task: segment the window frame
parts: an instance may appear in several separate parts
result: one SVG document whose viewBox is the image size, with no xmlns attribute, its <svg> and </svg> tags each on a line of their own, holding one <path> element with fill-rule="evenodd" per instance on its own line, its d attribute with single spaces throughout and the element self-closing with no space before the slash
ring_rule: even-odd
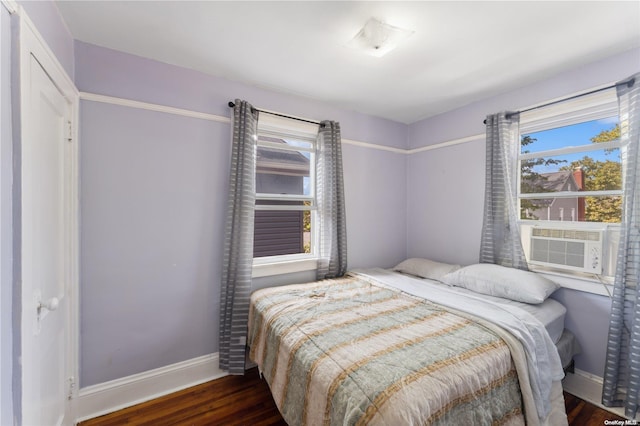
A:
<svg viewBox="0 0 640 426">
<path fill-rule="evenodd" d="M 582 273 L 529 264 L 530 269 L 546 275 L 564 287 L 602 295 L 609 295 L 615 272 L 615 254 L 618 242 L 609 236 L 619 234 L 620 224 L 600 222 L 587 222 L 548 220 L 543 221 L 518 218 L 523 246 L 528 263 L 529 255 L 529 236 L 531 227 L 544 223 L 546 227 L 567 228 L 578 228 L 604 231 L 603 253 L 606 258 L 602 261 L 613 265 L 611 275 L 598 275 Z M 544 107 L 521 113 L 518 140 L 524 135 L 585 122 L 619 115 L 619 111 L 616 90 L 612 88 L 596 93 L 557 103 Z M 521 161 L 534 158 L 545 158 L 576 153 L 585 153 L 614 148 L 620 149 L 623 179 L 625 167 L 625 153 L 626 147 L 621 140 L 578 146 L 565 146 L 561 148 L 524 154 L 519 149 L 514 166 L 514 171 L 516 190 L 516 210 L 520 216 L 521 199 L 565 198 L 614 195 L 623 197 L 623 190 L 581 191 L 566 191 L 549 198 L 549 193 L 521 193 Z"/>
<path fill-rule="evenodd" d="M 257 257 L 253 257 L 253 278 L 313 270 L 317 268 L 318 249 L 317 226 L 317 203 L 315 187 L 316 159 L 316 141 L 318 129 L 318 125 L 265 113 L 260 113 L 258 121 L 256 148 L 265 147 L 285 151 L 310 153 L 309 175 L 310 195 L 260 193 L 256 192 L 256 210 L 279 210 L 310 211 L 311 215 L 310 246 L 310 253 L 302 253 Z M 260 136 L 293 140 L 310 143 L 309 147 L 276 144 L 268 141 L 261 141 Z M 295 206 L 279 205 L 258 205 L 258 201 L 301 201 L 310 203 L 310 205 Z"/>
</svg>

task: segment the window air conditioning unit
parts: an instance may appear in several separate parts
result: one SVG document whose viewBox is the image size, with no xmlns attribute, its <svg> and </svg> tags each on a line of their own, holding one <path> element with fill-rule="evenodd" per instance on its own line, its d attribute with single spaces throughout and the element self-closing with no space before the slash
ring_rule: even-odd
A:
<svg viewBox="0 0 640 426">
<path fill-rule="evenodd" d="M 558 268 L 587 273 L 602 274 L 602 260 L 603 230 L 564 229 L 537 227 L 533 227 L 530 242 L 530 258 L 529 263 L 536 265 Z"/>
</svg>

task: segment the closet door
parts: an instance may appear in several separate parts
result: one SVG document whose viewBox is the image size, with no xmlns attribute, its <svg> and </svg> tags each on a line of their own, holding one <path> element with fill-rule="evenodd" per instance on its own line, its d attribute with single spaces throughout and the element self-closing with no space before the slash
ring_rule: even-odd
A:
<svg viewBox="0 0 640 426">
<path fill-rule="evenodd" d="M 28 25 L 21 20 L 21 150 L 21 249 L 22 311 L 22 416 L 24 425 L 50 425 L 73 424 L 70 402 L 75 381 L 75 353 L 73 320 L 76 257 L 75 251 L 77 182 L 72 118 L 73 102 L 63 90 L 65 79 L 56 78 L 56 68 Z"/>
</svg>

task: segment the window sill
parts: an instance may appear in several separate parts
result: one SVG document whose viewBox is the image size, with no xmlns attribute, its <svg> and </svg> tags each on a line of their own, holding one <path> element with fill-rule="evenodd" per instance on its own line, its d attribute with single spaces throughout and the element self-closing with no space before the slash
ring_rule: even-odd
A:
<svg viewBox="0 0 640 426">
<path fill-rule="evenodd" d="M 287 256 L 287 257 L 266 258 L 254 259 L 252 271 L 252 278 L 257 278 L 299 272 L 309 271 L 317 269 L 317 258 L 306 257 L 291 259 L 293 258 Z"/>
<path fill-rule="evenodd" d="M 602 277 L 603 282 L 600 281 L 595 277 L 571 275 L 557 271 L 553 271 L 543 268 L 532 266 L 531 265 L 530 270 L 544 276 L 562 286 L 560 287 L 608 297 L 613 293 L 613 279 L 609 277 Z"/>
</svg>

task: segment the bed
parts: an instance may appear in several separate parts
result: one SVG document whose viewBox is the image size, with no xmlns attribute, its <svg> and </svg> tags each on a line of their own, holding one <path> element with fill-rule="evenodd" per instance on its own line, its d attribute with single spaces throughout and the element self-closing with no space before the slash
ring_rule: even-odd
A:
<svg viewBox="0 0 640 426">
<path fill-rule="evenodd" d="M 493 287 L 478 289 L 478 282 L 465 286 L 464 268 L 452 266 L 443 273 L 415 275 L 415 271 L 373 269 L 353 271 L 341 278 L 258 290 L 251 297 L 248 341 L 251 359 L 257 364 L 285 421 L 291 425 L 325 425 L 500 424 L 567 425 L 560 381 L 573 356 L 579 349 L 572 335 L 564 329 L 565 308 L 546 294 L 534 303 L 507 298 Z M 526 281 L 517 298 L 531 289 Z M 542 291 L 551 294 L 555 286 Z M 499 284 L 506 277 L 498 275 Z"/>
</svg>

